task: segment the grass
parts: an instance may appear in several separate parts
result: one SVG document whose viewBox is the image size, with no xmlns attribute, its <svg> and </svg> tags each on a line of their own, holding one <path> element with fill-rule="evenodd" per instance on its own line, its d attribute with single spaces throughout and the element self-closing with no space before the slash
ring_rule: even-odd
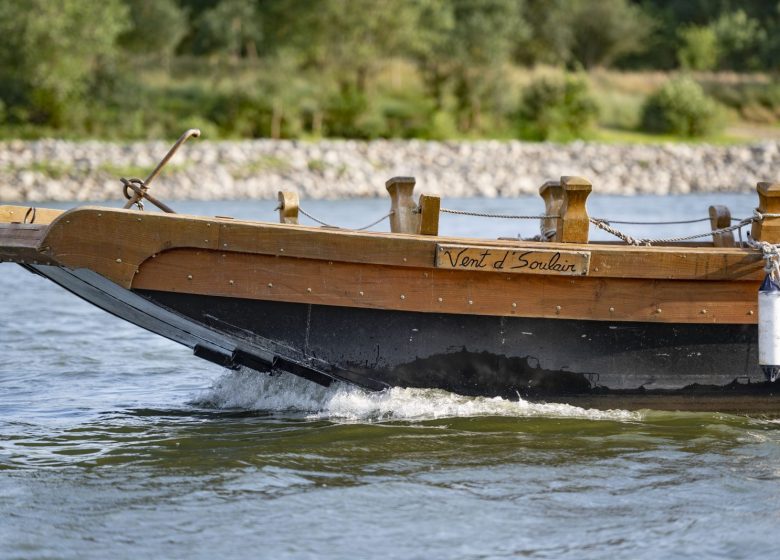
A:
<svg viewBox="0 0 780 560">
<path fill-rule="evenodd" d="M 723 133 L 702 137 L 689 138 L 670 135 L 662 135 L 633 130 L 628 130 L 605 127 L 598 127 L 587 140 L 590 140 L 612 144 L 652 144 L 673 143 L 696 144 L 729 145 L 734 145 L 755 142 L 757 138 L 750 138 L 731 133 L 728 129 Z"/>
</svg>

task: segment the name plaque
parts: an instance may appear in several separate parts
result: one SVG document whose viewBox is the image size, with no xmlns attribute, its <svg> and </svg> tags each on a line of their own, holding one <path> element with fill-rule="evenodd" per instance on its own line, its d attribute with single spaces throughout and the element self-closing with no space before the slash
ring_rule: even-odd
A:
<svg viewBox="0 0 780 560">
<path fill-rule="evenodd" d="M 436 244 L 436 268 L 449 269 L 528 274 L 565 275 L 581 276 L 589 273 L 590 251 L 528 250 L 523 248 L 485 247 L 462 245 Z"/>
</svg>

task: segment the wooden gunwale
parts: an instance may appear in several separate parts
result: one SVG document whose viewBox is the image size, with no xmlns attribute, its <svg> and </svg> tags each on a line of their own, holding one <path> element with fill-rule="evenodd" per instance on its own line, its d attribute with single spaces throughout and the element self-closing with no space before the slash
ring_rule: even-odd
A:
<svg viewBox="0 0 780 560">
<path fill-rule="evenodd" d="M 477 247 L 508 247 L 547 250 L 587 251 L 591 253 L 589 278 L 640 278 L 651 279 L 760 281 L 763 277 L 763 262 L 760 253 L 751 249 L 703 247 L 638 247 L 621 245 L 544 243 L 531 241 L 481 240 L 447 237 L 338 230 L 295 225 L 178 215 L 147 213 L 130 210 L 84 207 L 64 212 L 51 224 L 40 249 L 66 266 L 90 268 L 128 289 L 141 263 L 162 251 L 178 248 L 190 248 L 293 257 L 331 261 L 419 268 L 433 268 L 437 243 L 467 244 Z"/>
</svg>

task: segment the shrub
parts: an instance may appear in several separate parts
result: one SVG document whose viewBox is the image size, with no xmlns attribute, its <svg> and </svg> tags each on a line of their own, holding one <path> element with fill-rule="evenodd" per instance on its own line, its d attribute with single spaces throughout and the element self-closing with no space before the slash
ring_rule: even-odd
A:
<svg viewBox="0 0 780 560">
<path fill-rule="evenodd" d="M 678 62 L 683 69 L 694 70 L 711 70 L 715 68 L 717 64 L 719 55 L 717 37 L 715 30 L 711 27 L 693 26 L 689 26 L 680 31 L 679 36 L 682 44 L 677 53 Z"/>
<path fill-rule="evenodd" d="M 581 79 L 568 77 L 564 79 L 541 78 L 531 83 L 523 93 L 518 115 L 520 137 L 532 140 L 552 140 L 563 141 L 582 137 L 591 126 L 598 115 L 598 108 L 588 91 L 587 83 Z"/>
<path fill-rule="evenodd" d="M 688 137 L 704 136 L 718 130 L 722 125 L 721 114 L 718 105 L 711 97 L 707 96 L 701 86 L 689 77 L 683 76 L 669 81 L 662 87 L 648 98 L 643 108 L 642 127 L 645 131 L 670 134 Z"/>
</svg>

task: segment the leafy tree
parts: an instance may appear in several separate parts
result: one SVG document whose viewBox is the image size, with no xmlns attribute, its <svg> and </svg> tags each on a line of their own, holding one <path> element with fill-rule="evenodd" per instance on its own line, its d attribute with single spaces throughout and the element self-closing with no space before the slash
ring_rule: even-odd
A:
<svg viewBox="0 0 780 560">
<path fill-rule="evenodd" d="M 519 131 L 522 138 L 533 140 L 552 140 L 563 141 L 582 137 L 592 125 L 598 115 L 598 107 L 589 94 L 587 84 L 584 80 L 571 77 L 563 79 L 542 78 L 529 85 L 523 93 L 519 113 Z"/>
<path fill-rule="evenodd" d="M 196 54 L 225 54 L 236 60 L 242 56 L 257 57 L 257 44 L 261 39 L 261 29 L 260 17 L 255 4 L 244 0 L 222 0 L 213 7 L 201 12 L 194 23 L 195 31 L 193 38 L 193 49 Z"/>
<path fill-rule="evenodd" d="M 131 52 L 161 56 L 166 58 L 170 57 L 186 33 L 188 28 L 187 15 L 174 0 L 124 0 L 129 9 L 131 27 L 120 36 L 120 43 L 125 49 Z"/>
<path fill-rule="evenodd" d="M 81 96 L 85 93 L 102 66 L 117 54 L 116 38 L 128 25 L 127 7 L 119 0 L 104 0 L 100 2 L 89 0 L 3 0 L 0 4 L 0 97 L 6 104 L 15 120 L 28 120 L 35 123 L 59 126 L 65 125 L 69 114 L 82 104 Z"/>
<path fill-rule="evenodd" d="M 478 130 L 481 126 L 482 115 L 487 101 L 502 93 L 501 84 L 503 66 L 508 63 L 516 42 L 528 36 L 530 31 L 522 16 L 522 3 L 514 0 L 484 0 L 478 3 L 471 0 L 456 0 L 442 1 L 431 0 L 425 2 L 419 16 L 419 27 L 426 30 L 421 42 L 417 44 L 414 55 L 429 91 L 435 98 L 437 110 L 443 106 L 445 88 L 451 87 L 456 98 L 461 130 Z"/>
<path fill-rule="evenodd" d="M 711 70 L 715 68 L 718 62 L 719 54 L 718 39 L 714 29 L 710 26 L 689 26 L 681 30 L 679 34 L 683 45 L 678 50 L 678 60 L 681 67 L 685 69 L 694 70 Z"/>
<path fill-rule="evenodd" d="M 717 130 L 722 123 L 720 117 L 718 105 L 711 97 L 707 96 L 699 84 L 689 77 L 685 76 L 669 81 L 659 90 L 648 98 L 643 109 L 642 125 L 645 130 L 652 132 L 664 133 L 690 137 L 703 136 Z"/>
<path fill-rule="evenodd" d="M 526 4 L 523 14 L 528 23 L 529 30 L 525 36 L 516 37 L 514 59 L 523 64 L 529 64 L 542 63 L 560 65 L 568 63 L 571 59 L 571 49 L 574 39 L 571 18 L 571 0 L 526 0 Z"/>
<path fill-rule="evenodd" d="M 767 42 L 767 35 L 765 30 L 761 28 L 759 21 L 748 16 L 746 12 L 742 10 L 721 15 L 712 25 L 713 32 L 716 37 L 719 48 L 719 67 L 723 69 L 738 70 L 758 70 L 761 66 L 762 50 Z"/>
<path fill-rule="evenodd" d="M 621 56 L 640 51 L 645 47 L 646 41 L 653 31 L 655 23 L 640 7 L 625 0 L 572 0 L 569 7 L 569 24 L 571 28 L 571 52 L 573 59 L 587 68 L 599 66 L 607 66 Z"/>
</svg>

